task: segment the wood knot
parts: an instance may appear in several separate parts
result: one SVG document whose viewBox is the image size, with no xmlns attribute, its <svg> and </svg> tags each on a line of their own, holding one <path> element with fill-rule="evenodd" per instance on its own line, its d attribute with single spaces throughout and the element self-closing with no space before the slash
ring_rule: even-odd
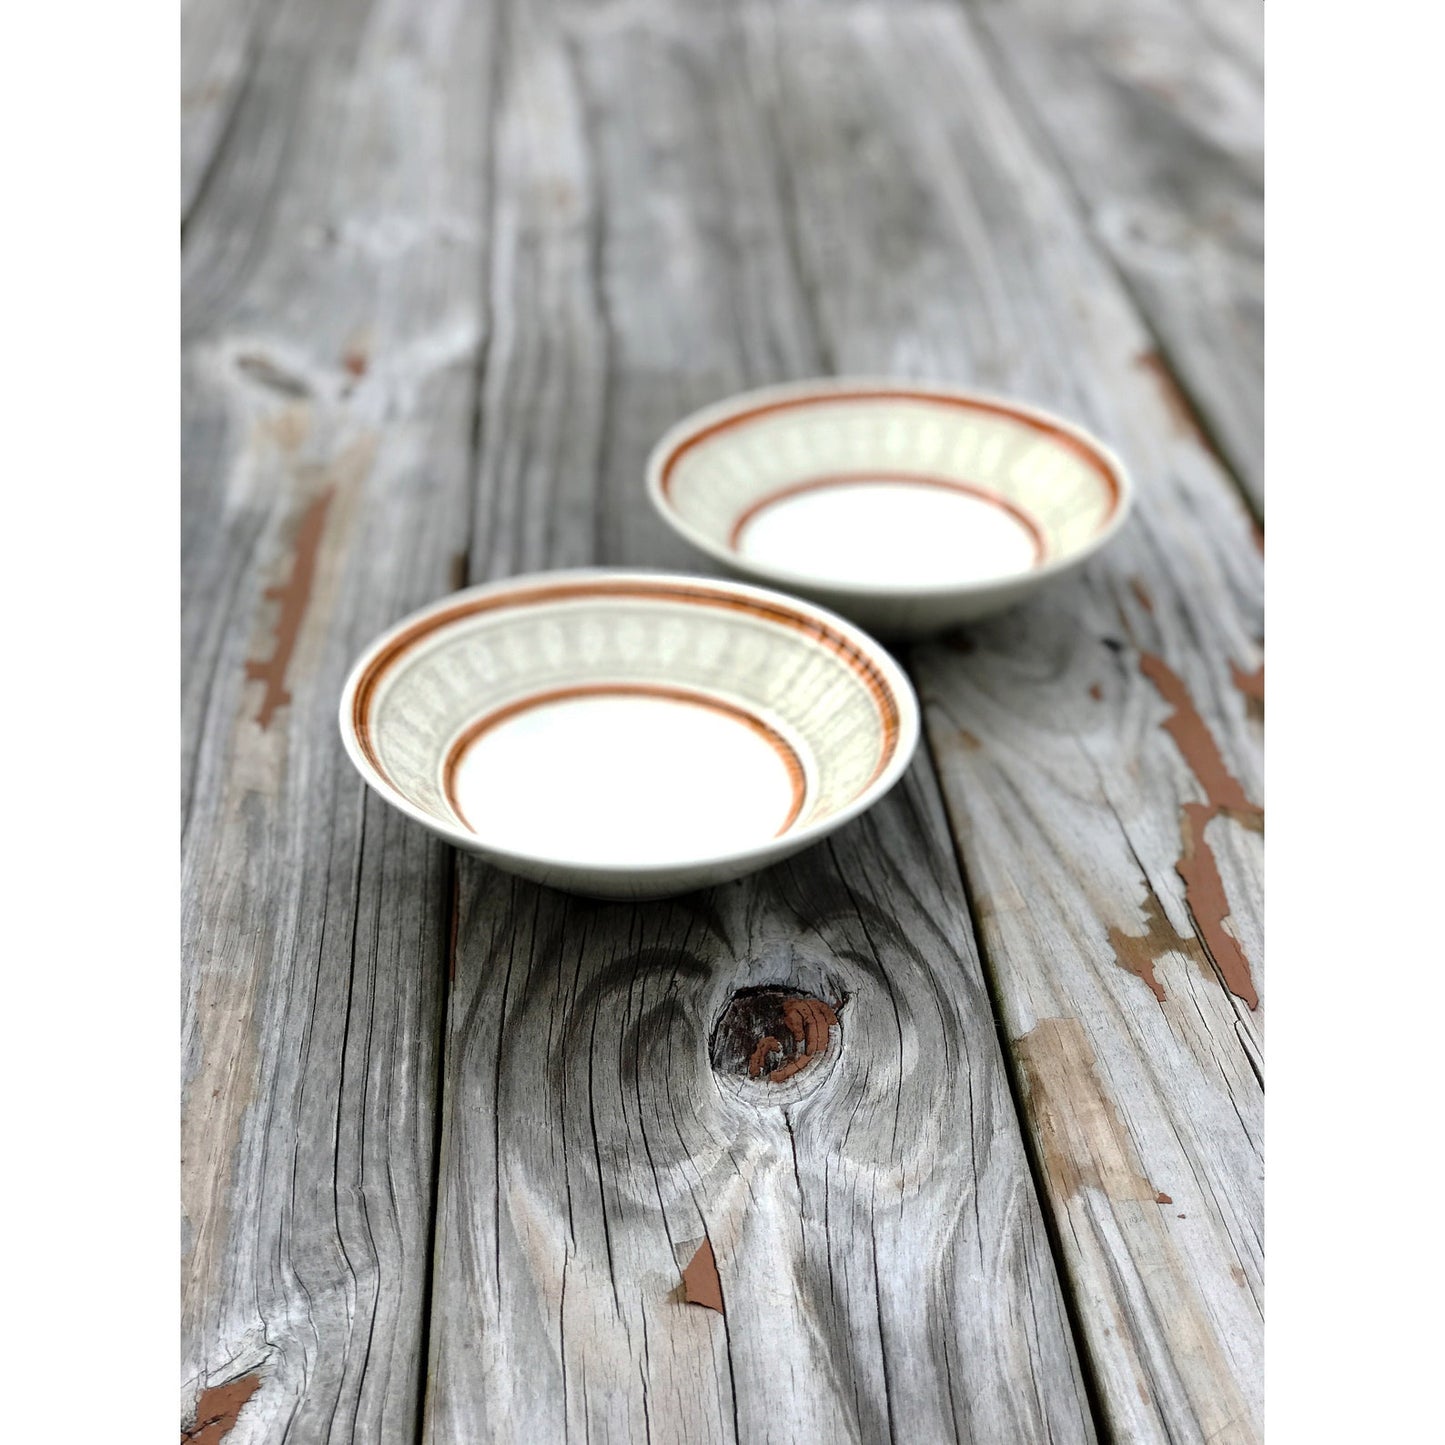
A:
<svg viewBox="0 0 1445 1445">
<path fill-rule="evenodd" d="M 713 1031 L 711 1060 L 714 1071 L 775 1084 L 784 1083 L 827 1052 L 833 1029 L 840 1027 L 835 1007 L 822 1000 L 796 991 L 775 987 L 740 989 L 730 1001 Z"/>
</svg>

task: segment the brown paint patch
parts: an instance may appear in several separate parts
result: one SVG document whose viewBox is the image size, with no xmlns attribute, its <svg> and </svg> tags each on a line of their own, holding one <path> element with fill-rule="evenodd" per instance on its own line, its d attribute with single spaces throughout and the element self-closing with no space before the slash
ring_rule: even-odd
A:
<svg viewBox="0 0 1445 1445">
<path fill-rule="evenodd" d="M 1136 578 L 1132 578 L 1130 584 L 1135 597 L 1146 611 L 1153 614 L 1155 610 L 1155 605 L 1151 595 L 1142 582 Z"/>
<path fill-rule="evenodd" d="M 1245 813 L 1258 810 L 1229 771 L 1216 742 L 1195 705 L 1182 679 L 1157 655 L 1145 652 L 1140 659 L 1141 670 L 1163 698 L 1174 710 L 1162 725 L 1170 733 L 1189 767 L 1205 791 L 1212 809 L 1235 809 Z"/>
<path fill-rule="evenodd" d="M 1229 912 L 1229 903 L 1214 855 L 1205 838 L 1205 828 L 1219 810 L 1204 804 L 1191 803 L 1183 805 L 1181 825 L 1182 851 L 1176 867 L 1185 885 L 1185 898 L 1204 944 L 1230 991 L 1254 1009 L 1259 1005 L 1249 963 L 1238 942 L 1223 926 Z"/>
<path fill-rule="evenodd" d="M 291 694 L 285 685 L 286 674 L 301 628 L 314 580 L 317 560 L 324 532 L 326 515 L 335 492 L 335 487 L 329 487 L 311 502 L 302 517 L 298 530 L 290 575 L 284 583 L 266 589 L 264 596 L 281 604 L 274 630 L 275 641 L 271 656 L 263 660 L 247 660 L 246 678 L 265 683 L 265 688 L 256 720 L 263 730 L 268 728 L 277 710 L 291 701 Z"/>
<path fill-rule="evenodd" d="M 217 1445 L 235 1427 L 241 1410 L 249 1401 L 261 1384 L 260 1375 L 253 1373 L 235 1380 L 203 1390 L 197 1402 L 194 1425 L 189 1428 L 182 1427 L 180 1434 L 181 1445 Z"/>
<path fill-rule="evenodd" d="M 795 1076 L 827 1052 L 839 1022 L 835 1008 L 821 999 L 777 987 L 738 990 L 713 1029 L 711 1064 L 716 1071 L 777 1084 Z"/>
<path fill-rule="evenodd" d="M 342 358 L 342 365 L 346 372 L 351 376 L 359 379 L 365 375 L 369 366 L 369 355 L 364 348 L 357 346 L 349 349 Z"/>
<path fill-rule="evenodd" d="M 1024 1076 L 1028 1113 L 1038 1135 L 1044 1168 L 1054 1190 L 1063 1197 L 1076 1196 L 1085 1186 L 1101 1189 L 1110 1199 L 1154 1202 L 1157 1193 L 1146 1180 L 1134 1144 L 1098 1074 L 1095 1056 L 1082 1024 L 1075 1018 L 1046 1019 L 1015 1042 L 1015 1051 Z"/>
<path fill-rule="evenodd" d="M 960 741 L 968 751 L 979 751 L 983 745 L 979 739 L 967 729 L 960 729 L 958 735 Z"/>
<path fill-rule="evenodd" d="M 682 1285 L 685 1302 L 725 1313 L 720 1281 L 713 1250 L 709 1239 L 705 1236 L 690 1262 L 682 1271 Z"/>
<path fill-rule="evenodd" d="M 777 1053 L 781 1058 L 783 1047 L 781 1041 L 770 1034 L 761 1039 L 748 1060 L 748 1077 L 756 1078 L 765 1069 L 772 1054 Z"/>
<path fill-rule="evenodd" d="M 1156 892 L 1148 885 L 1144 905 L 1145 934 L 1131 935 L 1116 927 L 1110 927 L 1108 935 L 1109 943 L 1119 966 L 1139 978 L 1149 987 L 1161 1004 L 1166 1000 L 1165 991 L 1155 975 L 1156 964 L 1167 954 L 1180 953 L 1203 965 L 1208 964 L 1197 938 L 1181 936 L 1169 921 Z"/>
<path fill-rule="evenodd" d="M 1096 682 L 1089 689 L 1089 694 L 1091 698 L 1096 701 L 1103 701 L 1103 690 L 1100 684 Z"/>
<path fill-rule="evenodd" d="M 1236 663 L 1231 663 L 1231 676 L 1234 686 L 1246 698 L 1246 706 L 1249 716 L 1257 721 L 1262 721 L 1264 715 L 1265 689 L 1263 663 L 1254 673 L 1245 673 Z"/>
<path fill-rule="evenodd" d="M 1172 1197 L 1162 1192 L 1158 1192 L 1155 1196 L 1155 1202 L 1162 1205 L 1167 1205 L 1173 1203 Z"/>
<path fill-rule="evenodd" d="M 1145 652 L 1140 659 L 1141 670 L 1173 710 L 1163 723 L 1206 795 L 1206 803 L 1187 803 L 1181 809 L 1181 853 L 1175 868 L 1185 885 L 1185 898 L 1200 939 L 1229 991 L 1255 1009 L 1259 1005 L 1249 962 L 1235 938 L 1222 926 L 1229 913 L 1229 904 L 1215 858 L 1206 839 L 1206 827 L 1220 812 L 1251 827 L 1262 826 L 1263 813 L 1228 770 L 1217 744 L 1182 681 L 1161 658 Z"/>
<path fill-rule="evenodd" d="M 1238 1265 L 1233 1265 L 1230 1270 L 1231 1276 L 1239 1287 L 1244 1288 L 1248 1288 L 1248 1281 L 1244 1270 Z"/>
</svg>

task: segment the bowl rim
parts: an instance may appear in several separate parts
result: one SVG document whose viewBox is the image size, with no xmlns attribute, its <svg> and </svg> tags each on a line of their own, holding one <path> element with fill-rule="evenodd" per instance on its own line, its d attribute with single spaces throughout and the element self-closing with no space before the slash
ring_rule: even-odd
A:
<svg viewBox="0 0 1445 1445">
<path fill-rule="evenodd" d="M 373 639 L 351 665 L 341 692 L 337 719 L 345 752 L 365 782 L 388 803 L 459 848 L 484 853 L 505 867 L 506 863 L 587 873 L 611 879 L 648 879 L 687 870 L 753 862 L 762 867 L 774 854 L 795 852 L 839 828 L 871 807 L 898 782 L 913 760 L 921 733 L 921 708 L 907 672 L 885 647 L 858 625 L 820 605 L 772 589 L 729 579 L 653 569 L 586 567 L 523 574 L 451 592 L 410 613 Z M 812 624 L 821 624 L 840 634 L 864 655 L 882 677 L 897 713 L 897 739 L 893 754 L 854 799 L 832 814 L 751 846 L 642 864 L 616 864 L 572 858 L 558 852 L 536 853 L 500 846 L 481 833 L 462 827 L 415 804 L 369 757 L 356 729 L 357 695 L 378 659 L 413 628 L 470 601 L 517 593 L 520 604 L 532 593 L 548 593 L 558 586 L 592 582 L 677 586 L 778 606 Z M 805 631 L 801 635 L 811 646 L 819 643 Z"/>
<path fill-rule="evenodd" d="M 952 384 L 864 375 L 814 378 L 746 390 L 699 408 L 672 425 L 654 445 L 646 461 L 646 491 L 655 510 L 677 534 L 724 565 L 790 588 L 859 598 L 932 599 L 985 595 L 1003 586 L 1034 585 L 1079 566 L 1109 542 L 1129 518 L 1134 502 L 1135 482 L 1118 454 L 1085 428 L 1053 411 L 1009 396 Z M 1100 529 L 1075 550 L 1021 572 L 970 581 L 906 584 L 838 580 L 757 561 L 710 537 L 680 514 L 664 487 L 668 466 L 678 449 L 712 427 L 747 412 L 775 404 L 880 399 L 890 396 L 966 403 L 1036 423 L 1081 445 L 1108 473 L 1116 495 L 1114 508 Z"/>
</svg>

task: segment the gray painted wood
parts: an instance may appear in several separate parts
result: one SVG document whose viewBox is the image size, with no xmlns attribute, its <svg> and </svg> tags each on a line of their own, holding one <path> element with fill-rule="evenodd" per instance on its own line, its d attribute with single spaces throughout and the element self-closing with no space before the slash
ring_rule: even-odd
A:
<svg viewBox="0 0 1445 1445">
<path fill-rule="evenodd" d="M 231 1445 L 263 1441 L 399 1442 L 417 1437 L 424 1367 L 439 1058 L 453 876 L 449 853 L 367 793 L 339 749 L 334 710 L 351 657 L 385 624 L 448 588 L 466 526 L 473 369 L 483 335 L 485 128 L 475 89 L 488 64 L 491 16 L 475 5 L 293 1 L 278 8 L 187 231 L 185 248 L 184 599 L 183 1244 L 182 1420 Z"/>
<path fill-rule="evenodd" d="M 784 867 L 678 903 L 631 906 L 572 901 L 464 862 L 448 1036 L 427 1440 L 794 1440 L 820 1433 L 847 1440 L 1091 1440 L 1094 1434 L 1011 1100 L 936 788 L 927 762 L 868 820 Z M 643 455 L 666 422 L 702 400 L 762 376 L 814 367 L 780 239 L 773 154 L 745 74 L 748 55 L 735 15 L 712 8 L 530 5 L 509 10 L 498 100 L 491 284 L 496 316 L 483 386 L 473 574 L 587 561 L 697 564 L 652 521 L 640 488 Z M 783 1015 L 740 1023 L 713 1063 L 712 1032 L 741 990 L 790 989 L 839 1021 L 804 1068 L 773 1083 L 762 1068 L 781 1049 L 803 1058 Z M 683 1275 L 706 1240 L 715 1261 L 721 1311 L 689 1300 Z M 769 321 L 743 299 L 755 267 L 782 314 Z"/>
<path fill-rule="evenodd" d="M 1263 514 L 1263 4 L 1258 0 L 1217 0 L 1189 5 L 1178 0 L 967 0 L 994 63 L 993 74 L 1067 174 L 1094 236 L 1117 266 L 1155 337 L 1146 364 L 1162 387 L 1181 389 L 1172 402 L 1179 426 L 1203 425 Z"/>
</svg>

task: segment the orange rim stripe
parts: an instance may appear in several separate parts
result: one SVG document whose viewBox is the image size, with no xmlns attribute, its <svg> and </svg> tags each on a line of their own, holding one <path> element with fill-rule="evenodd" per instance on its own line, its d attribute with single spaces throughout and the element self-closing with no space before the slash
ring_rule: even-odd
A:
<svg viewBox="0 0 1445 1445">
<path fill-rule="evenodd" d="M 720 419 L 678 442 L 662 464 L 660 480 L 663 496 L 670 499 L 670 483 L 676 465 L 691 448 L 722 432 L 776 412 L 818 405 L 866 401 L 911 401 L 951 407 L 1009 418 L 1053 439 L 1087 463 L 1105 481 L 1110 497 L 1106 523 L 1118 508 L 1121 493 L 1118 477 L 1109 462 L 1089 443 L 1054 423 L 1001 402 L 908 390 L 866 389 L 820 393 L 775 400 Z"/>
<path fill-rule="evenodd" d="M 613 582 L 605 580 L 539 586 L 468 599 L 417 621 L 394 638 L 371 660 L 356 689 L 352 709 L 352 726 L 358 745 L 378 775 L 395 786 L 381 762 L 372 738 L 370 723 L 371 702 L 381 681 L 398 661 L 421 640 L 451 623 L 490 611 L 534 603 L 608 597 L 642 600 L 667 599 L 746 613 L 792 629 L 813 639 L 847 663 L 869 692 L 878 711 L 883 733 L 883 744 L 877 765 L 865 788 L 882 773 L 896 750 L 900 726 L 899 710 L 890 685 L 870 657 L 833 626 L 767 602 L 701 586 L 666 583 L 649 584 L 631 579 Z"/>
</svg>

